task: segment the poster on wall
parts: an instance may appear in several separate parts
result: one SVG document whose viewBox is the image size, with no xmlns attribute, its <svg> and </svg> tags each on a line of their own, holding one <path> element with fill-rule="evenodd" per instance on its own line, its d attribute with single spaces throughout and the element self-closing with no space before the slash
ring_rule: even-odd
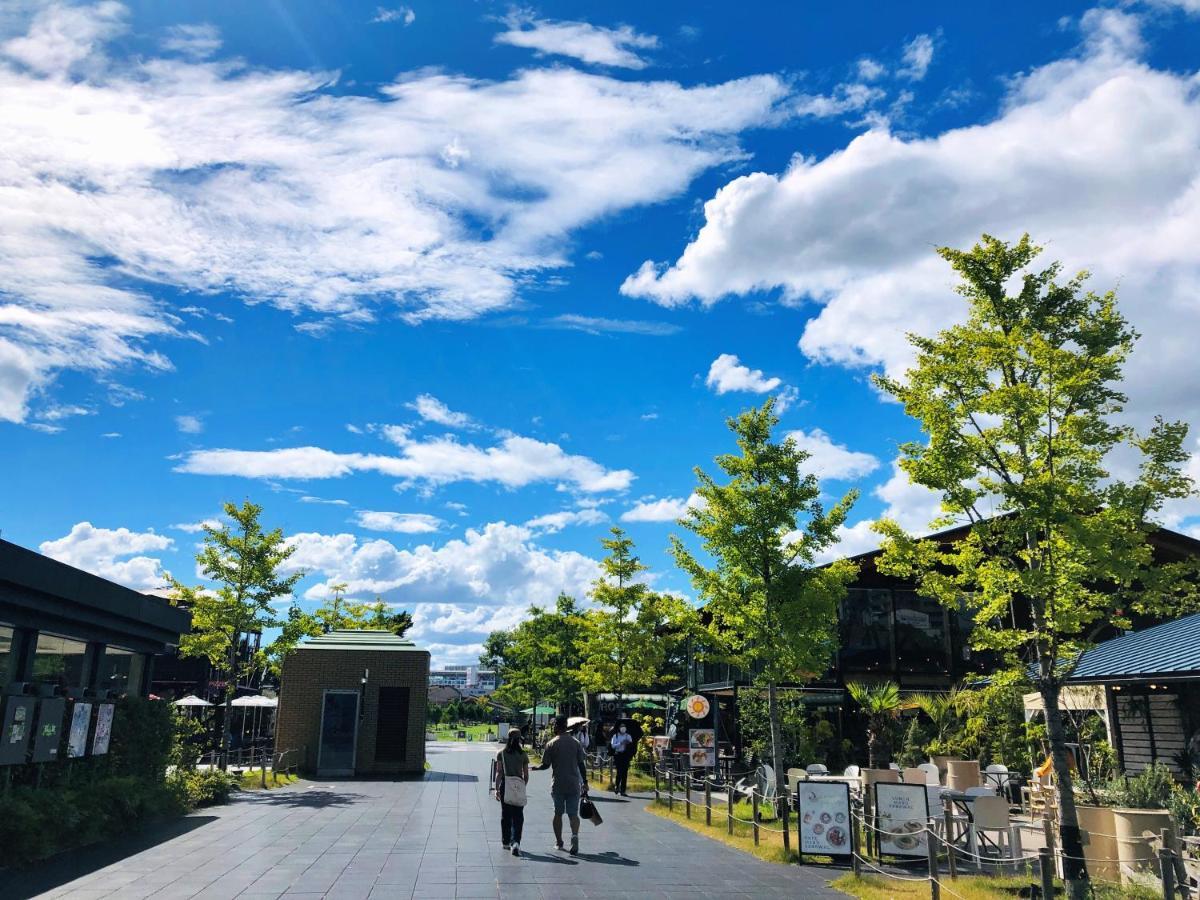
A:
<svg viewBox="0 0 1200 900">
<path fill-rule="evenodd" d="M 666 758 L 670 750 L 670 737 L 663 735 L 653 736 L 653 750 L 656 759 L 661 760 Z"/>
<path fill-rule="evenodd" d="M 879 850 L 882 855 L 923 857 L 927 856 L 928 793 L 925 785 L 910 785 L 878 782 L 875 786 L 875 803 L 876 823 L 879 830 Z"/>
<path fill-rule="evenodd" d="M 62 735 L 62 730 L 66 707 L 66 700 L 59 698 L 47 698 L 39 701 L 31 762 L 47 762 L 57 759 Z"/>
<path fill-rule="evenodd" d="M 96 725 L 92 748 L 93 755 L 103 755 L 108 754 L 115 704 L 102 704 L 98 706 Z"/>
<path fill-rule="evenodd" d="M 68 758 L 77 758 L 85 756 L 87 752 L 87 740 L 90 726 L 92 705 L 91 703 L 78 702 L 73 705 L 71 722 L 69 732 L 67 754 Z"/>
<path fill-rule="evenodd" d="M 695 767 L 716 767 L 716 746 L 715 731 L 711 729 L 694 729 L 689 730 L 689 746 L 690 766 Z"/>
<path fill-rule="evenodd" d="M 10 696 L 6 698 L 2 732 L 0 732 L 0 765 L 22 764 L 26 761 L 29 741 L 32 730 L 33 714 L 35 702 L 31 697 Z"/>
<path fill-rule="evenodd" d="M 797 789 L 797 803 L 800 837 L 800 853 L 839 856 L 849 856 L 852 852 L 849 784 L 841 782 L 801 782 Z"/>
</svg>

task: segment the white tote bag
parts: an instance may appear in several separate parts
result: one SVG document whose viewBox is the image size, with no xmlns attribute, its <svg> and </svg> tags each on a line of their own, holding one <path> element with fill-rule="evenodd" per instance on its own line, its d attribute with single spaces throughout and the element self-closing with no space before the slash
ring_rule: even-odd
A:
<svg viewBox="0 0 1200 900">
<path fill-rule="evenodd" d="M 527 803 L 527 784 L 521 776 L 504 775 L 504 783 L 503 804 L 524 807 Z"/>
</svg>

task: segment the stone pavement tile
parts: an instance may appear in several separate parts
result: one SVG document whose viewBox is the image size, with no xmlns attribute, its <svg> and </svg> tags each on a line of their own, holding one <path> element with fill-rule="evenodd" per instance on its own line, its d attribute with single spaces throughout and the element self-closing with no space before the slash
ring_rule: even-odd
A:
<svg viewBox="0 0 1200 900">
<path fill-rule="evenodd" d="M 456 890 L 455 898 L 471 898 L 471 900 L 499 900 L 500 894 L 497 885 L 471 884 L 465 885 L 459 884 Z"/>
<path fill-rule="evenodd" d="M 459 867 L 456 871 L 457 884 L 493 884 L 496 879 L 494 870 L 490 867 L 485 868 L 479 867 Z"/>
</svg>

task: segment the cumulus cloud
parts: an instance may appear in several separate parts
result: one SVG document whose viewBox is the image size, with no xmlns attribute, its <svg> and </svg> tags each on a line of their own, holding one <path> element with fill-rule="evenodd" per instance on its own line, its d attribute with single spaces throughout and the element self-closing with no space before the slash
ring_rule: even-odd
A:
<svg viewBox="0 0 1200 900">
<path fill-rule="evenodd" d="M 525 527 L 535 532 L 550 533 L 556 533 L 569 526 L 578 525 L 598 525 L 608 521 L 608 516 L 596 508 L 585 508 L 574 510 L 565 510 L 538 516 L 526 522 Z"/>
<path fill-rule="evenodd" d="M 779 288 L 786 303 L 816 302 L 819 311 L 805 325 L 799 347 L 811 360 L 853 367 L 878 366 L 901 375 L 913 357 L 905 332 L 931 333 L 959 319 L 964 304 L 952 291 L 953 275 L 931 249 L 939 245 L 970 246 L 983 231 L 1012 240 L 1027 230 L 1070 269 L 1091 268 L 1097 288 L 1119 286 L 1122 309 L 1143 335 L 1129 367 L 1131 406 L 1144 415 L 1156 411 L 1200 422 L 1192 384 L 1200 380 L 1200 361 L 1191 336 L 1200 332 L 1200 263 L 1194 236 L 1200 233 L 1200 105 L 1194 74 L 1154 69 L 1136 57 L 1138 19 L 1113 9 L 1084 16 L 1085 40 L 1078 52 L 1013 80 L 1001 111 L 992 121 L 911 140 L 879 130 L 869 131 L 823 159 L 798 158 L 784 174 L 751 173 L 728 182 L 706 205 L 704 226 L 675 262 L 662 268 L 649 261 L 621 290 L 671 307 L 695 299 L 706 305 L 734 295 Z"/>
<path fill-rule="evenodd" d="M 702 506 L 703 499 L 694 493 L 685 498 L 666 497 L 662 498 L 648 498 L 641 500 L 621 515 L 621 522 L 674 522 L 684 516 L 689 508 Z"/>
<path fill-rule="evenodd" d="M 343 453 L 312 446 L 266 450 L 207 449 L 188 452 L 174 471 L 205 475 L 231 475 L 252 478 L 294 479 L 300 480 L 338 478 L 357 472 L 373 472 L 400 479 L 403 486 L 417 485 L 435 487 L 459 481 L 496 483 L 512 489 L 539 482 L 552 482 L 586 492 L 620 491 L 628 488 L 635 476 L 627 469 L 610 470 L 588 457 L 566 453 L 559 445 L 519 436 L 508 436 L 497 445 L 483 448 L 447 437 L 418 441 L 409 439 L 404 429 L 392 429 L 390 435 L 401 451 L 399 455 Z"/>
<path fill-rule="evenodd" d="M 464 413 L 453 411 L 446 404 L 429 394 L 422 394 L 412 403 L 408 404 L 408 408 L 412 409 L 424 420 L 449 427 L 461 429 L 471 427 L 473 423 L 471 417 Z"/>
<path fill-rule="evenodd" d="M 738 356 L 731 354 L 720 354 L 711 364 L 705 383 L 718 394 L 722 394 L 735 391 L 741 392 L 768 393 L 780 387 L 782 380 L 777 377 L 766 377 L 761 370 L 752 369 L 740 363 Z"/>
<path fill-rule="evenodd" d="M 222 524 L 217 518 L 209 518 L 196 522 L 192 522 L 176 523 L 169 526 L 171 529 L 193 534 L 202 532 L 206 527 L 213 528 L 220 528 Z"/>
<path fill-rule="evenodd" d="M 331 72 L 250 67 L 238 61 L 182 55 L 109 59 L 105 43 L 124 28 L 124 7 L 108 2 L 79 8 L 54 4 L 39 11 L 25 34 L 0 44 L 0 182 L 6 186 L 0 226 L 0 420 L 23 421 L 32 402 L 64 368 L 102 374 L 133 365 L 169 369 L 162 342 L 190 335 L 155 290 L 160 284 L 187 292 L 227 291 L 295 313 L 301 327 L 316 334 L 344 325 L 368 327 L 383 306 L 413 324 L 432 319 L 466 320 L 512 305 L 519 284 L 568 262 L 571 232 L 619 211 L 677 196 L 704 170 L 742 158 L 736 135 L 770 120 L 788 88 L 770 75 L 688 88 L 675 83 L 620 80 L 563 67 L 526 69 L 502 81 L 429 71 L 403 73 L 371 94 L 335 89 Z"/>
<path fill-rule="evenodd" d="M 358 526 L 368 530 L 415 534 L 437 532 L 444 522 L 433 515 L 412 513 L 402 513 L 387 511 L 358 510 L 354 519 Z"/>
<path fill-rule="evenodd" d="M 810 431 L 794 430 L 787 434 L 799 448 L 810 455 L 804 467 L 822 479 L 847 480 L 862 478 L 878 469 L 880 461 L 871 454 L 849 450 L 843 445 L 835 443 L 821 428 L 815 428 Z"/>
<path fill-rule="evenodd" d="M 161 559 L 144 555 L 148 552 L 168 550 L 174 543 L 172 539 L 152 532 L 133 532 L 126 528 L 111 529 L 94 527 L 90 522 L 78 522 L 65 537 L 40 543 L 39 548 L 43 554 L 106 579 L 122 584 L 135 590 L 146 591 L 163 587 L 165 583 Z"/>
<path fill-rule="evenodd" d="M 860 111 L 884 98 L 887 94 L 881 89 L 860 83 L 839 84 L 830 95 L 803 94 L 797 97 L 794 108 L 797 115 L 804 117 L 827 118 Z"/>
<path fill-rule="evenodd" d="M 648 63 L 637 51 L 656 48 L 658 44 L 658 37 L 639 33 L 629 26 L 609 28 L 583 22 L 542 20 L 518 12 L 505 20 L 509 29 L 495 37 L 495 42 L 534 50 L 543 54 L 568 56 L 590 64 L 637 69 L 644 68 Z"/>
</svg>

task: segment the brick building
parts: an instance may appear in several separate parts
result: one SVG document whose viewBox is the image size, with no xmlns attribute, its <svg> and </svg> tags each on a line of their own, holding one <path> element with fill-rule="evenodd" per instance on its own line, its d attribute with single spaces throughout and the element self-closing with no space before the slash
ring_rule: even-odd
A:
<svg viewBox="0 0 1200 900">
<path fill-rule="evenodd" d="M 418 774 L 424 771 L 425 753 L 424 738 L 430 662 L 430 654 L 410 641 L 385 630 L 339 630 L 304 640 L 285 660 L 282 671 L 276 735 L 276 750 L 300 750 L 304 769 L 322 776 L 369 776 Z"/>
</svg>

